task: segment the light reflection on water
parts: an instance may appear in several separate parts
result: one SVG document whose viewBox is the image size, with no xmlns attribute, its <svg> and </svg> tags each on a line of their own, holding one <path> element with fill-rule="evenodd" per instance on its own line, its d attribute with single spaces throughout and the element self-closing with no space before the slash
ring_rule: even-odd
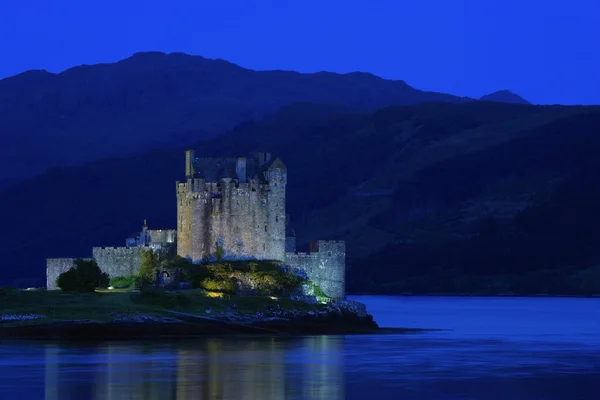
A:
<svg viewBox="0 0 600 400">
<path fill-rule="evenodd" d="M 19 357 L 11 360 L 4 358 L 0 362 L 0 371 L 3 377 L 0 383 L 0 399 L 10 399 L 12 390 L 26 388 L 30 398 L 61 399 L 276 399 L 291 398 L 314 399 L 345 399 L 342 363 L 344 337 L 328 336 L 289 338 L 290 339 L 237 337 L 196 339 L 182 342 L 146 342 L 135 344 L 124 342 L 96 344 L 35 343 L 19 344 Z"/>
<path fill-rule="evenodd" d="M 600 399 L 600 299 L 509 299 L 361 297 L 381 325 L 446 328 L 450 330 L 412 335 L 273 337 L 230 336 L 154 342 L 65 343 L 61 342 L 0 342 L 0 399 L 260 399 L 388 399 Z"/>
</svg>

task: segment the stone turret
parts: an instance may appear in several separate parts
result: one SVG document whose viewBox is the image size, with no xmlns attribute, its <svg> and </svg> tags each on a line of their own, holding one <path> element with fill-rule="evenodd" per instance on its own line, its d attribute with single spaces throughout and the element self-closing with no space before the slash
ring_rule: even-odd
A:
<svg viewBox="0 0 600 400">
<path fill-rule="evenodd" d="M 195 156 L 195 151 L 190 149 L 191 150 L 186 150 L 185 155 L 185 170 L 186 178 L 192 178 L 195 174 L 195 168 L 194 164 Z"/>
</svg>

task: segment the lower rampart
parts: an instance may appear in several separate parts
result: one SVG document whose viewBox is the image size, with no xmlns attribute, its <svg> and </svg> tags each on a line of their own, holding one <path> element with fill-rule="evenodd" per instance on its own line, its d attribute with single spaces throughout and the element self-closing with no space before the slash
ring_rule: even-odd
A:
<svg viewBox="0 0 600 400">
<path fill-rule="evenodd" d="M 140 265 L 140 255 L 144 248 L 142 247 L 94 247 L 92 250 L 93 257 L 102 271 L 107 273 L 112 278 L 120 276 L 133 276 L 138 274 Z"/>
<path fill-rule="evenodd" d="M 75 266 L 74 262 L 77 258 L 50 258 L 52 259 L 47 259 L 46 272 L 47 281 L 46 286 L 48 290 L 55 290 L 59 289 L 56 283 L 59 276 L 63 273 L 67 271 Z M 84 260 L 92 260 L 89 258 L 84 258 Z"/>
<path fill-rule="evenodd" d="M 339 300 L 345 299 L 345 246 L 344 242 L 336 241 L 317 241 L 313 247 L 314 251 L 307 253 L 298 252 L 290 253 L 286 253 L 285 265 L 304 271 L 309 279 L 323 291 L 325 295 L 334 299 Z"/>
</svg>

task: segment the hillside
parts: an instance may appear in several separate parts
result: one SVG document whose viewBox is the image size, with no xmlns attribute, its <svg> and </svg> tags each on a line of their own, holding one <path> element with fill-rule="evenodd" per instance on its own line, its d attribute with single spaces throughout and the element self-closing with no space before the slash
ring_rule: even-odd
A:
<svg viewBox="0 0 600 400">
<path fill-rule="evenodd" d="M 518 104 L 532 104 L 520 96 L 507 90 L 500 90 L 481 97 L 480 100 L 485 101 L 490 101 L 507 103 Z"/>
<path fill-rule="evenodd" d="M 341 238 L 348 241 L 348 283 L 352 291 L 399 292 L 511 291 L 524 282 L 554 282 L 546 288 L 526 287 L 518 290 L 561 292 L 599 290 L 600 286 L 584 287 L 598 275 L 593 268 L 600 260 L 595 228 L 600 222 L 599 166 L 596 155 L 600 150 L 600 108 L 587 107 L 537 106 L 483 102 L 471 102 L 462 104 L 436 103 L 390 107 L 373 112 L 353 113 L 346 108 L 311 104 L 294 104 L 263 120 L 241 124 L 225 135 L 193 144 L 201 156 L 234 155 L 265 149 L 281 156 L 289 167 L 288 207 L 301 244 L 313 238 Z M 171 228 L 175 223 L 174 180 L 183 178 L 183 148 L 157 150 L 122 159 L 105 159 L 78 167 L 58 168 L 0 193 L 0 218 L 4 223 L 0 238 L 1 282 L 11 282 L 20 277 L 43 281 L 45 257 L 89 256 L 91 245 L 118 245 L 147 218 L 152 229 Z M 572 286 L 557 287 L 556 282 L 571 279 Z M 448 274 L 458 281 L 442 287 L 435 286 L 440 282 L 450 282 Z"/>
<path fill-rule="evenodd" d="M 57 74 L 41 71 L 29 71 L 0 81 L 0 188 L 19 178 L 34 176 L 53 166 L 75 165 L 107 157 L 125 156 L 158 148 L 181 146 L 220 134 L 245 121 L 260 119 L 285 106 L 297 102 L 309 102 L 343 106 L 353 110 L 372 110 L 391 105 L 413 104 L 430 101 L 460 102 L 466 99 L 450 95 L 414 89 L 402 81 L 385 80 L 367 73 L 340 74 L 324 72 L 305 74 L 289 71 L 253 71 L 222 60 L 214 60 L 177 53 L 138 53 L 117 63 L 78 66 Z"/>
</svg>

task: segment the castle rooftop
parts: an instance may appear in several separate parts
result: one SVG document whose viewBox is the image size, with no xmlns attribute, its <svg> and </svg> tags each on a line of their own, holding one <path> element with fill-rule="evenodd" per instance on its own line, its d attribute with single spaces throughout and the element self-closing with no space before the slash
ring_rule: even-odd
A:
<svg viewBox="0 0 600 400">
<path fill-rule="evenodd" d="M 260 182 L 267 182 L 268 180 L 265 173 L 276 159 L 271 157 L 271 153 L 256 153 L 251 157 L 208 158 L 194 158 L 192 153 L 191 155 L 193 166 L 192 176 L 203 179 L 208 182 L 217 182 L 223 179 L 233 179 L 242 182 L 249 180 L 257 180 Z"/>
</svg>

